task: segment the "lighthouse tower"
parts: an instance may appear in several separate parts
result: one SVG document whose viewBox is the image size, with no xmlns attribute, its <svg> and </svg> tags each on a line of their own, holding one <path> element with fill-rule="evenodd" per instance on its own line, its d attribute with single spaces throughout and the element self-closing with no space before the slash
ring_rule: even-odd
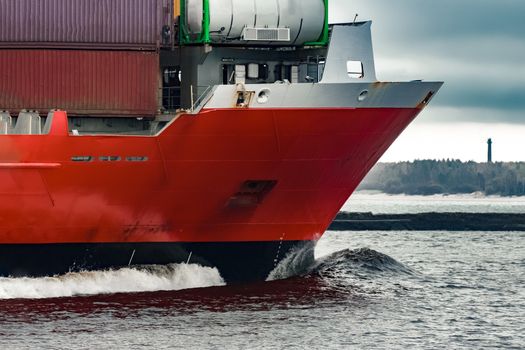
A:
<svg viewBox="0 0 525 350">
<path fill-rule="evenodd" d="M 487 161 L 488 163 L 492 163 L 492 140 L 490 137 L 487 142 L 488 146 L 488 156 Z"/>
</svg>

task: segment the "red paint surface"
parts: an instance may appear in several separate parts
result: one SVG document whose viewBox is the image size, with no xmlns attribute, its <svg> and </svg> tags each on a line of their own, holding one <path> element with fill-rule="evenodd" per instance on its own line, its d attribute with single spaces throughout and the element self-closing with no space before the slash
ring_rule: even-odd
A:
<svg viewBox="0 0 525 350">
<path fill-rule="evenodd" d="M 384 109 L 254 110 L 241 109 L 237 110 L 207 110 L 196 116 L 187 115 L 179 118 L 158 137 L 112 136 L 65 136 L 65 115 L 55 118 L 51 135 L 0 135 L 0 163 L 60 163 L 61 167 L 48 169 L 0 168 L 0 243 L 121 242 L 193 242 L 246 241 L 309 240 L 317 238 L 324 232 L 338 211 L 368 171 L 393 141 L 417 114 L 420 109 Z M 250 207 L 230 207 L 228 202 L 246 180 L 277 180 L 276 184 L 259 205 Z M 72 162 L 71 156 L 94 156 L 96 160 L 84 163 Z M 148 156 L 147 162 L 126 162 L 128 156 Z M 98 161 L 99 156 L 120 156 L 122 160 L 114 162 Z"/>
<path fill-rule="evenodd" d="M 157 104 L 159 55 L 153 52 L 37 50 L 0 50 L 0 110 L 8 110 L 15 114 L 24 109 L 37 110 L 44 115 L 51 109 L 66 109 L 70 115 L 154 115 L 158 109 Z"/>
<path fill-rule="evenodd" d="M 15 168 L 22 169 L 41 168 L 54 168 L 59 167 L 62 165 L 59 163 L 0 163 L 0 168 Z"/>
</svg>

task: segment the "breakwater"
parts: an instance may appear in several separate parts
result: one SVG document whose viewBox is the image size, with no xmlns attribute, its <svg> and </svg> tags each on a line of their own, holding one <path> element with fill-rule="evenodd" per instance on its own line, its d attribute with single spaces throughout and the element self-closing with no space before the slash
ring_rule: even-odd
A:
<svg viewBox="0 0 525 350">
<path fill-rule="evenodd" d="M 445 213 L 438 213 L 434 212 L 410 214 L 388 214 L 356 213 L 340 212 L 332 223 L 329 229 L 335 231 L 341 231 L 384 230 L 388 231 L 393 230 L 419 230 L 424 231 L 428 230 L 461 231 L 525 231 L 525 214 L 507 213 L 459 213 L 455 212 Z"/>
</svg>

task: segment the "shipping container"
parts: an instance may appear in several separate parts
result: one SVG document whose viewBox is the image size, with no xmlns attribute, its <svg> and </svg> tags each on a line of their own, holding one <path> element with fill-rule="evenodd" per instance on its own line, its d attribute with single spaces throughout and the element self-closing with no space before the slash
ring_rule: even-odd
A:
<svg viewBox="0 0 525 350">
<path fill-rule="evenodd" d="M 0 50 L 0 110 L 9 110 L 13 115 L 22 109 L 37 110 L 43 115 L 51 109 L 63 109 L 74 115 L 131 115 L 152 116 L 158 111 L 159 57 L 158 52 L 135 51 L 57 50 L 12 49 L 14 50 Z"/>
<path fill-rule="evenodd" d="M 175 19 L 180 16 L 181 10 L 180 12 L 181 6 L 181 0 L 173 0 L 173 15 Z"/>
<path fill-rule="evenodd" d="M 45 47 L 66 48 L 118 48 L 152 50 L 160 46 L 171 45 L 173 29 L 173 2 L 169 0 L 0 0 L 0 47 L 29 47 L 40 48 Z"/>
</svg>

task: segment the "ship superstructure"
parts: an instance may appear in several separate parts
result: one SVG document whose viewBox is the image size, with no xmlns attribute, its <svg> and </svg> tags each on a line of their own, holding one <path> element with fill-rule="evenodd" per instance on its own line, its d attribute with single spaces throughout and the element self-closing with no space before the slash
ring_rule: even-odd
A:
<svg viewBox="0 0 525 350">
<path fill-rule="evenodd" d="M 77 1 L 90 10 L 86 13 L 67 0 L 45 0 L 24 22 L 19 15 L 33 2 L 0 0 L 1 16 L 17 20 L 1 21 L 0 48 L 0 263 L 0 275 L 50 275 L 74 270 L 110 268 L 130 265 L 193 262 L 217 267 L 227 281 L 262 280 L 295 248 L 314 245 L 361 180 L 403 130 L 429 102 L 442 84 L 438 82 L 377 82 L 375 72 L 369 22 L 329 24 L 327 0 L 277 1 L 204 0 L 168 1 Z M 57 11 L 63 7 L 78 17 L 74 21 Z"/>
</svg>

